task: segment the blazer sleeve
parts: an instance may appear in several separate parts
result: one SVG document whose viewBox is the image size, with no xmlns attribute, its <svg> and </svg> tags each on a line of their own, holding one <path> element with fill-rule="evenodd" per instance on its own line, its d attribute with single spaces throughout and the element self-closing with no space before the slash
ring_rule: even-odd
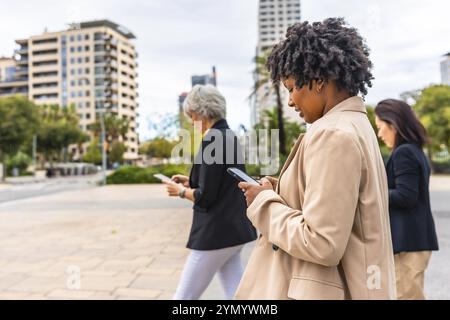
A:
<svg viewBox="0 0 450 320">
<path fill-rule="evenodd" d="M 194 191 L 194 204 L 201 208 L 207 209 L 213 205 L 218 199 L 220 186 L 222 182 L 226 165 L 224 163 L 225 156 L 219 149 L 214 151 L 220 153 L 216 155 L 222 160 L 222 163 L 213 162 L 208 164 L 205 159 L 201 158 L 201 163 L 199 170 L 198 187 Z M 204 150 L 210 146 L 217 139 L 223 143 L 224 142 L 222 133 L 216 132 L 214 137 L 209 139 L 203 139 L 202 144 L 202 150 Z"/>
<path fill-rule="evenodd" d="M 311 136 L 311 141 L 305 150 L 304 168 L 306 181 L 303 210 L 297 210 L 289 207 L 280 195 L 273 191 L 267 190 L 260 193 L 248 209 L 248 216 L 254 225 L 268 240 L 296 258 L 326 266 L 337 266 L 345 251 L 352 229 L 358 201 L 362 167 L 362 153 L 359 146 L 351 134 L 336 129 L 326 129 Z M 286 177 L 281 178 L 281 183 L 297 183 L 299 177 Z"/>
<path fill-rule="evenodd" d="M 392 158 L 393 164 L 393 172 L 395 184 L 395 188 L 389 190 L 389 198 L 390 206 L 396 208 L 412 208 L 417 204 L 419 196 L 420 172 L 420 165 L 415 156 L 413 150 L 405 146 L 398 148 Z"/>
</svg>

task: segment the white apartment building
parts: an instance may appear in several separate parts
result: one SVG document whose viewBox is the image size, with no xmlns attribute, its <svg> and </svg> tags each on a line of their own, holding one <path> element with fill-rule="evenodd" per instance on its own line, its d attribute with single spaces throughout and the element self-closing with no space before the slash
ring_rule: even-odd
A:
<svg viewBox="0 0 450 320">
<path fill-rule="evenodd" d="M 300 0 L 259 0 L 258 29 L 258 42 L 256 51 L 256 55 L 261 55 L 265 50 L 269 50 L 277 43 L 284 38 L 288 27 L 295 23 L 300 22 L 301 17 Z M 252 106 L 251 117 L 251 126 L 261 121 L 262 110 L 271 109 L 277 104 L 275 94 L 270 90 L 270 86 L 263 86 L 257 93 Z M 301 121 L 298 115 L 292 109 L 287 107 L 288 93 L 282 88 L 281 92 L 284 105 L 284 114 L 287 118 L 294 119 L 297 121 Z"/>
<path fill-rule="evenodd" d="M 124 143 L 127 148 L 123 158 L 130 162 L 137 159 L 139 144 L 137 130 L 138 103 L 137 82 L 137 53 L 132 40 L 136 38 L 132 33 L 123 27 L 108 20 L 101 20 L 72 24 L 68 30 L 56 32 L 49 32 L 16 41 L 19 47 L 15 52 L 15 62 L 16 69 L 12 79 L 10 73 L 7 81 L 0 78 L 0 96 L 15 94 L 19 93 L 27 96 L 31 100 L 38 104 L 57 104 L 61 106 L 75 105 L 80 121 L 80 128 L 89 133 L 88 126 L 98 119 L 100 112 L 112 113 L 130 121 L 130 129 L 126 136 Z M 4 59 L 0 64 L 4 66 L 11 62 Z"/>
</svg>

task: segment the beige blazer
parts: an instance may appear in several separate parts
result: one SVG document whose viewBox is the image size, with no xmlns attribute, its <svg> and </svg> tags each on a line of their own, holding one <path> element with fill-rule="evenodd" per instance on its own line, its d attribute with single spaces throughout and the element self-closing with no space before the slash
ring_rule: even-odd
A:
<svg viewBox="0 0 450 320">
<path fill-rule="evenodd" d="M 342 102 L 313 124 L 305 135 L 299 137 L 281 172 L 276 191 L 267 190 L 260 193 L 248 209 L 247 215 L 260 234 L 236 294 L 235 299 L 396 299 L 395 274 L 388 210 L 388 189 L 385 169 L 375 134 L 367 117 L 365 107 L 361 98 L 353 97 Z"/>
</svg>

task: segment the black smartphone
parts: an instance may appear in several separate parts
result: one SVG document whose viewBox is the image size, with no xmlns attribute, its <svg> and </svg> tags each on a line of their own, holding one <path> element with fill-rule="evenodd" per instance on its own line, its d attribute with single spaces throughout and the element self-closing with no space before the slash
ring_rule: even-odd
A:
<svg viewBox="0 0 450 320">
<path fill-rule="evenodd" d="M 256 185 L 260 185 L 260 183 L 256 180 L 251 177 L 241 170 L 237 168 L 229 168 L 228 167 L 227 172 L 231 175 L 236 179 L 241 182 L 245 182 Z"/>
</svg>

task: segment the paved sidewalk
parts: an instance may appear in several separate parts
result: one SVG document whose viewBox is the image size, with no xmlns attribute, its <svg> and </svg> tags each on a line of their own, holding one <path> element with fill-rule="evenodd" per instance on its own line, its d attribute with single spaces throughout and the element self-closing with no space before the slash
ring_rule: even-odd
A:
<svg viewBox="0 0 450 320">
<path fill-rule="evenodd" d="M 137 186 L 110 186 L 67 192 L 0 204 L 0 299 L 170 299 L 174 292 L 186 257 L 189 252 L 185 247 L 192 218 L 191 207 L 187 201 L 167 198 L 163 185 L 141 185 Z M 437 208 L 435 217 L 440 239 L 441 251 L 434 253 L 427 276 L 427 292 L 429 298 L 450 299 L 450 271 L 447 266 L 450 259 L 450 177 L 433 178 L 432 188 L 433 208 Z M 202 299 L 222 299 L 222 293 L 218 282 L 215 278 Z M 251 244 L 244 249 L 243 259 L 245 264 L 252 249 Z"/>
<path fill-rule="evenodd" d="M 184 248 L 191 219 L 189 204 L 180 200 L 166 198 L 163 186 L 154 185 L 150 186 L 111 186 L 63 193 L 7 203 L 0 205 L 0 241 L 1 245 L 0 264 L 0 299 L 126 299 L 130 298 L 165 299 L 172 297 L 188 250 Z M 81 290 L 70 290 L 73 286 L 78 267 L 81 272 Z"/>
</svg>

